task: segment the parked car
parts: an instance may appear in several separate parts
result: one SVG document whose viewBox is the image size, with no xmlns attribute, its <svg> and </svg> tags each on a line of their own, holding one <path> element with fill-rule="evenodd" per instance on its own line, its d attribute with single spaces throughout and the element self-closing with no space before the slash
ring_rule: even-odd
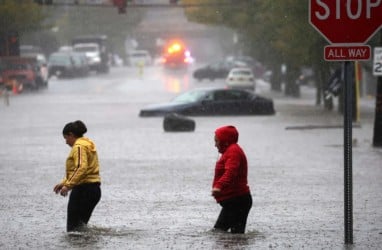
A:
<svg viewBox="0 0 382 250">
<path fill-rule="evenodd" d="M 226 81 L 227 87 L 232 88 L 239 88 L 251 90 L 255 91 L 256 87 L 255 77 L 251 69 L 249 68 L 233 68 L 229 73 L 226 79 Z"/>
<path fill-rule="evenodd" d="M 244 55 L 240 56 L 230 56 L 225 59 L 229 62 L 233 62 L 245 64 L 241 66 L 244 66 L 252 69 L 253 73 L 257 76 L 261 76 L 265 73 L 266 69 L 261 63 L 250 56 L 247 56 Z"/>
<path fill-rule="evenodd" d="M 89 65 L 88 57 L 87 57 L 85 53 L 77 52 L 72 52 L 71 55 L 73 59 L 74 63 L 76 67 L 76 72 L 78 73 L 75 75 L 81 77 L 88 76 L 91 69 L 91 65 Z"/>
<path fill-rule="evenodd" d="M 147 66 L 152 65 L 152 58 L 149 52 L 145 50 L 132 50 L 134 51 L 129 51 L 127 54 L 126 61 L 126 65 L 129 66 Z"/>
<path fill-rule="evenodd" d="M 83 54 L 74 52 L 56 52 L 51 54 L 48 61 L 48 73 L 50 77 L 54 75 L 58 77 L 75 77 L 86 76 L 89 72 L 89 66 L 86 58 Z"/>
<path fill-rule="evenodd" d="M 35 90 L 45 85 L 44 80 L 41 75 L 40 69 L 37 62 L 35 58 L 23 57 L 13 56 L 8 57 L 1 57 L 0 62 L 2 70 L 2 78 L 4 83 L 6 84 L 8 88 L 13 88 L 16 84 L 18 89 L 30 89 Z"/>
<path fill-rule="evenodd" d="M 23 90 L 23 83 L 20 82 L 15 79 L 16 78 L 9 77 L 8 78 L 6 74 L 3 74 L 7 71 L 3 63 L 0 62 L 0 96 L 5 93 L 3 91 L 5 90 L 10 91 L 14 91 L 18 93 L 21 93 Z"/>
<path fill-rule="evenodd" d="M 21 52 L 21 56 L 24 57 L 32 58 L 32 59 L 36 60 L 37 65 L 39 68 L 40 73 L 41 77 L 43 80 L 43 85 L 44 87 L 48 86 L 49 77 L 48 75 L 48 71 L 47 60 L 44 54 L 43 53 L 27 52 Z"/>
<path fill-rule="evenodd" d="M 205 79 L 210 79 L 208 80 L 213 81 L 216 79 L 225 79 L 227 76 L 230 70 L 234 65 L 223 61 L 218 62 L 212 63 L 197 69 L 193 72 L 193 77 L 199 81 L 201 81 Z"/>
<path fill-rule="evenodd" d="M 149 106 L 140 110 L 139 116 L 143 117 L 156 116 L 163 116 L 168 114 L 175 113 L 182 115 L 195 116 L 226 115 L 271 115 L 275 114 L 273 100 L 257 95 L 251 91 L 237 89 L 215 88 L 206 89 L 202 88 L 200 89 L 195 89 L 181 94 L 168 103 L 158 104 Z"/>
</svg>

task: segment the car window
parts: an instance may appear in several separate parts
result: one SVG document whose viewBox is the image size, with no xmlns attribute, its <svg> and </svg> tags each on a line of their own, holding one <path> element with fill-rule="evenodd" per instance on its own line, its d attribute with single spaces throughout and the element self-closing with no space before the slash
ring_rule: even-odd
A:
<svg viewBox="0 0 382 250">
<path fill-rule="evenodd" d="M 185 103 L 188 102 L 194 102 L 200 100 L 204 95 L 205 97 L 205 92 L 201 91 L 191 91 L 180 95 L 173 99 L 173 102 Z"/>
<path fill-rule="evenodd" d="M 32 67 L 28 64 L 16 63 L 10 63 L 7 68 L 10 70 L 27 70 L 31 68 Z"/>
<path fill-rule="evenodd" d="M 49 59 L 49 63 L 52 64 L 70 64 L 70 60 L 69 56 L 65 55 L 52 55 Z"/>
<path fill-rule="evenodd" d="M 242 75 L 248 76 L 252 75 L 252 72 L 248 70 L 234 70 L 236 71 L 232 71 L 232 74 L 237 76 Z"/>
<path fill-rule="evenodd" d="M 81 65 L 82 63 L 82 58 L 81 60 L 80 56 L 76 55 L 72 55 L 72 57 L 71 57 L 73 61 L 76 65 Z"/>
<path fill-rule="evenodd" d="M 244 100 L 249 98 L 249 93 L 244 92 L 240 91 L 232 90 L 228 91 L 224 90 L 222 91 L 216 91 L 214 95 L 214 100 L 217 101 L 237 100 Z"/>
</svg>

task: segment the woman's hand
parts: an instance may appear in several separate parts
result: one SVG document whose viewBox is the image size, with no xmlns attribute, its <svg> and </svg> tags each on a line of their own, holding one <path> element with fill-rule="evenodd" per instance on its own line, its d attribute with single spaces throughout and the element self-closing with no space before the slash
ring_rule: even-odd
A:
<svg viewBox="0 0 382 250">
<path fill-rule="evenodd" d="M 63 186 L 63 185 L 64 184 L 60 183 L 56 185 L 55 186 L 53 190 L 57 195 L 61 190 Z"/>
<path fill-rule="evenodd" d="M 211 192 L 211 195 L 214 197 L 218 197 L 221 193 L 221 189 L 217 188 L 213 188 Z"/>
<path fill-rule="evenodd" d="M 70 189 L 66 186 L 62 186 L 61 191 L 60 189 L 60 194 L 65 197 L 65 195 L 66 197 Z"/>
</svg>

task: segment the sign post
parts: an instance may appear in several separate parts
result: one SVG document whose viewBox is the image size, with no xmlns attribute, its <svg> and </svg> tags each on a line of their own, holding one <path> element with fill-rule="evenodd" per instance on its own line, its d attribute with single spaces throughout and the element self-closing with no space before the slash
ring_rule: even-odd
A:
<svg viewBox="0 0 382 250">
<path fill-rule="evenodd" d="M 376 147 L 382 147 L 382 47 L 377 47 L 379 48 L 375 48 L 374 59 L 374 63 L 373 72 L 375 76 L 378 76 L 377 87 L 376 99 L 375 108 L 375 116 L 373 136 L 373 146 Z M 382 44 L 382 30 L 380 33 L 380 44 Z"/>
<path fill-rule="evenodd" d="M 352 174 L 352 139 L 353 87 L 349 80 L 350 76 L 349 73 L 350 61 L 369 60 L 371 55 L 371 50 L 370 46 L 364 45 L 379 29 L 382 25 L 382 0 L 360 0 L 356 1 L 350 0 L 309 0 L 309 23 L 332 45 L 324 47 L 324 58 L 328 61 L 344 61 L 344 86 L 343 90 L 344 98 L 344 232 L 345 244 L 353 244 L 353 239 Z"/>
</svg>

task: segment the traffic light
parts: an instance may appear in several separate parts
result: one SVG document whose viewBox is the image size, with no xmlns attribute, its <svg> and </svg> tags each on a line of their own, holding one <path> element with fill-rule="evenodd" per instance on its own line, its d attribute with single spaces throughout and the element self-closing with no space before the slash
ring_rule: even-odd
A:
<svg viewBox="0 0 382 250">
<path fill-rule="evenodd" d="M 20 49 L 19 36 L 17 32 L 11 32 L 13 33 L 9 33 L 7 37 L 8 51 L 8 55 L 11 56 L 19 56 L 20 54 Z"/>
<path fill-rule="evenodd" d="M 126 13 L 127 1 L 128 0 L 113 0 L 113 5 L 117 7 L 118 9 L 118 13 L 120 14 L 124 14 Z"/>
</svg>

